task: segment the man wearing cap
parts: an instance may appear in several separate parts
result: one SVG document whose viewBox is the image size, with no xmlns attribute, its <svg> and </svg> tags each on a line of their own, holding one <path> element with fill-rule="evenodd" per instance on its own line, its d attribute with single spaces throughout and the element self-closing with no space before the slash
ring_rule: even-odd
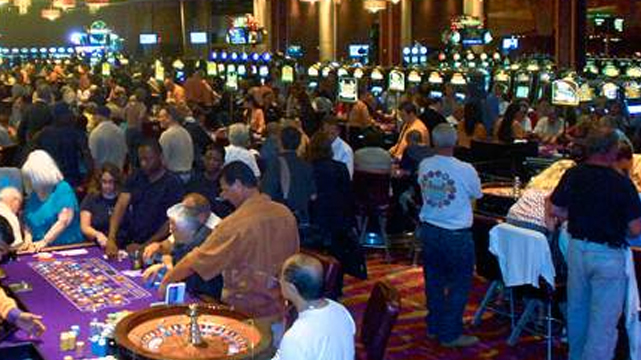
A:
<svg viewBox="0 0 641 360">
<path fill-rule="evenodd" d="M 88 141 L 85 132 L 78 128 L 75 121 L 75 116 L 68 104 L 61 102 L 57 102 L 53 107 L 54 120 L 52 124 L 45 127 L 34 139 L 35 149 L 41 149 L 47 151 L 56 162 L 64 176 L 65 180 L 75 187 L 82 184 L 86 175 L 91 173 L 93 166 L 93 160 L 88 145 Z"/>
<path fill-rule="evenodd" d="M 99 106 L 94 116 L 98 124 L 91 132 L 89 136 L 89 148 L 96 167 L 101 168 L 104 163 L 109 162 L 116 165 L 122 170 L 127 156 L 127 146 L 124 131 L 113 122 L 111 118 L 111 112 L 109 108 L 105 106 Z"/>
<path fill-rule="evenodd" d="M 274 280 L 286 259 L 299 251 L 299 236 L 295 217 L 287 207 L 273 201 L 258 190 L 258 180 L 250 168 L 244 162 L 234 161 L 224 166 L 221 178 L 221 196 L 235 206 L 236 210 L 222 221 L 202 245 L 194 249 L 181 260 L 164 278 L 159 291 L 163 295 L 166 285 L 181 281 L 196 273 L 206 281 L 222 273 L 225 279 L 225 290 L 223 294 L 223 301 L 258 317 L 273 315 L 278 313 L 279 295 L 278 285 Z"/>
<path fill-rule="evenodd" d="M 160 243 L 152 243 L 145 248 L 143 255 L 145 261 L 155 258 L 160 257 L 162 261 L 147 268 L 143 274 L 143 278 L 147 280 L 154 278 L 163 267 L 169 270 L 192 250 L 202 244 L 221 220 L 210 211 L 210 203 L 203 195 L 191 193 L 185 196 L 182 202 L 175 205 L 167 210 L 167 215 L 169 219 L 171 236 L 166 240 Z M 198 274 L 194 274 L 186 279 L 187 290 L 193 293 L 206 295 L 215 299 L 220 300 L 222 293 L 223 279 L 221 274 L 205 282 Z"/>
</svg>

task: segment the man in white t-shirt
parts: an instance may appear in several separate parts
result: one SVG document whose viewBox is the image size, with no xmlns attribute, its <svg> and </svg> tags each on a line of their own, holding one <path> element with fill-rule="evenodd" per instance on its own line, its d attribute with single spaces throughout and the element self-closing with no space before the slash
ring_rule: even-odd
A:
<svg viewBox="0 0 641 360">
<path fill-rule="evenodd" d="M 418 181 L 422 191 L 423 204 L 420 214 L 421 223 L 417 234 L 423 245 L 423 262 L 427 300 L 428 315 L 426 319 L 428 327 L 428 337 L 437 338 L 444 347 L 458 347 L 471 346 L 478 342 L 478 337 L 463 335 L 462 318 L 472 281 L 474 265 L 474 247 L 471 230 L 473 219 L 472 201 L 482 196 L 480 180 L 476 171 L 470 164 L 460 161 L 453 157 L 453 151 L 457 141 L 457 132 L 450 124 L 439 124 L 432 132 L 433 145 L 436 149 L 436 155 L 425 159 L 419 164 Z"/>
<path fill-rule="evenodd" d="M 355 324 L 348 310 L 340 304 L 329 299 L 323 298 L 323 269 L 321 264 L 316 258 L 303 254 L 297 254 L 290 257 L 283 266 L 280 279 L 281 291 L 286 300 L 291 301 L 296 308 L 299 316 L 293 324 L 285 333 L 276 354 L 272 360 L 353 360 L 355 355 L 354 339 L 355 333 Z"/>
</svg>

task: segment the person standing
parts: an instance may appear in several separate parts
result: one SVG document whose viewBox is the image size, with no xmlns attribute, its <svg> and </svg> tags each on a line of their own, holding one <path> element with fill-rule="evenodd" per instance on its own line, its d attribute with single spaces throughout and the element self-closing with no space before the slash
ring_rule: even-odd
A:
<svg viewBox="0 0 641 360">
<path fill-rule="evenodd" d="M 94 117 L 98 120 L 98 125 L 89 133 L 88 145 L 96 168 L 100 168 L 106 163 L 111 163 L 117 166 L 121 170 L 123 169 L 127 155 L 128 150 L 126 141 L 125 132 L 119 126 L 115 124 L 111 118 L 111 112 L 107 106 L 99 106 Z"/>
<path fill-rule="evenodd" d="M 612 359 L 617 341 L 617 326 L 624 307 L 628 277 L 626 273 L 627 242 L 626 237 L 635 237 L 641 234 L 641 203 L 635 187 L 629 178 L 617 172 L 612 166 L 617 156 L 619 138 L 614 130 L 602 128 L 591 133 L 587 139 L 587 158 L 585 162 L 567 171 L 551 195 L 552 215 L 560 221 L 568 220 L 568 230 L 571 236 L 568 252 L 568 281 L 567 286 L 568 304 L 567 317 L 570 360 L 603 360 Z"/>
<path fill-rule="evenodd" d="M 174 173 L 180 177 L 184 183 L 188 182 L 191 176 L 195 156 L 193 142 L 190 134 L 181 124 L 182 116 L 174 106 L 166 106 L 160 110 L 158 117 L 159 123 L 164 130 L 159 139 L 162 150 L 164 163 L 168 170 Z"/>
<path fill-rule="evenodd" d="M 472 201 L 482 197 L 480 180 L 476 171 L 472 166 L 453 157 L 454 148 L 457 142 L 457 130 L 448 124 L 439 124 L 434 129 L 432 135 L 436 154 L 423 160 L 419 165 L 418 180 L 423 198 L 418 235 L 423 245 L 423 265 L 428 313 L 427 320 L 428 336 L 437 338 L 444 347 L 464 347 L 473 345 L 478 342 L 478 338 L 463 334 L 463 314 L 472 282 L 474 267 L 474 247 L 471 230 L 473 219 Z"/>
</svg>

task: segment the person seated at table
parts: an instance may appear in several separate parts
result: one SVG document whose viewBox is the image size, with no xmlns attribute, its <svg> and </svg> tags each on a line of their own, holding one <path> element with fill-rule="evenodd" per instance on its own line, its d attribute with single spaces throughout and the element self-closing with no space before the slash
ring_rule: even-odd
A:
<svg viewBox="0 0 641 360">
<path fill-rule="evenodd" d="M 42 150 L 35 150 L 29 154 L 22 168 L 22 172 L 25 179 L 28 196 L 25 205 L 23 217 L 24 221 L 25 241 L 29 246 L 30 250 L 37 252 L 49 246 L 67 245 L 82 242 L 83 238 L 80 228 L 78 202 L 73 189 L 64 179 L 55 162 L 48 153 Z"/>
<path fill-rule="evenodd" d="M 10 225 L 14 240 L 11 244 L 12 248 L 21 248 L 23 244 L 23 238 L 21 225 L 18 217 L 23 201 L 22 193 L 16 187 L 9 186 L 0 190 L 0 218 L 3 218 Z"/>
<path fill-rule="evenodd" d="M 458 146 L 470 149 L 472 141 L 484 141 L 487 137 L 487 132 L 483 123 L 483 111 L 482 104 L 478 101 L 472 101 L 465 104 L 464 109 L 464 120 L 457 125 L 458 137 Z"/>
<path fill-rule="evenodd" d="M 272 360 L 354 360 L 354 339 L 356 328 L 354 321 L 348 310 L 341 304 L 323 297 L 323 265 L 316 259 L 306 254 L 296 254 L 287 259 L 283 267 L 280 277 L 280 286 L 283 297 L 294 305 L 298 313 L 298 317 L 284 335 L 278 350 Z"/>
<path fill-rule="evenodd" d="M 141 169 L 133 173 L 126 181 L 122 191 L 119 195 L 112 215 L 110 219 L 108 241 L 105 249 L 108 256 L 116 256 L 119 248 L 133 245 L 159 241 L 167 237 L 169 233 L 169 226 L 166 216 L 167 209 L 180 200 L 184 193 L 183 184 L 179 177 L 166 169 L 162 161 L 162 150 L 158 142 L 152 139 L 147 139 L 138 147 L 138 157 Z M 117 238 L 125 214 L 128 218 L 127 241 L 118 243 Z"/>
<path fill-rule="evenodd" d="M 541 107 L 540 117 L 534 129 L 534 132 L 541 141 L 545 143 L 555 143 L 559 136 L 563 134 L 565 121 L 559 118 L 559 116 L 553 106 Z"/>
<path fill-rule="evenodd" d="M 0 322 L 6 321 L 16 326 L 20 329 L 32 335 L 39 336 L 47 329 L 42 322 L 42 317 L 19 309 L 15 301 L 11 298 L 0 287 Z M 8 255 L 12 250 L 15 239 L 13 235 L 13 231 L 8 221 L 0 217 L 0 261 Z"/>
<path fill-rule="evenodd" d="M 228 202 L 220 198 L 220 177 L 225 157 L 225 148 L 217 144 L 211 144 L 206 149 L 202 157 L 203 171 L 196 171 L 193 177 L 185 186 L 185 190 L 189 193 L 193 192 L 205 196 L 210 203 L 212 212 L 222 219 L 233 211 L 233 206 Z"/>
<path fill-rule="evenodd" d="M 565 172 L 577 164 L 572 160 L 563 159 L 555 162 L 536 176 L 532 178 L 516 203 L 510 207 L 507 217 L 507 222 L 514 225 L 538 231 L 547 235 L 550 231 L 554 229 L 554 224 L 551 218 L 546 217 L 546 209 L 549 207 L 548 198 L 558 183 Z"/>
<path fill-rule="evenodd" d="M 83 200 L 80 207 L 80 224 L 81 230 L 84 236 L 89 239 L 94 240 L 102 247 L 106 246 L 108 239 L 109 225 L 111 215 L 114 209 L 123 184 L 123 180 L 122 175 L 118 167 L 112 163 L 106 162 L 93 178 L 89 186 L 88 193 Z"/>
<path fill-rule="evenodd" d="M 275 276 L 285 260 L 299 250 L 299 235 L 295 217 L 287 207 L 270 200 L 268 196 L 260 193 L 258 187 L 258 181 L 249 167 L 241 161 L 235 161 L 224 166 L 221 178 L 221 196 L 233 204 L 237 208 L 231 215 L 222 220 L 202 245 L 194 249 L 175 265 L 173 269 L 167 272 L 159 289 L 159 294 L 164 294 L 166 285 L 181 281 L 196 273 L 205 280 L 209 280 L 222 273 L 226 280 L 223 301 L 258 315 L 272 315 L 281 309 L 275 309 L 277 297 L 273 294 L 274 287 L 271 278 Z"/>
<path fill-rule="evenodd" d="M 430 145 L 430 138 L 428 130 L 424 123 L 418 118 L 418 112 L 415 104 L 409 101 L 405 101 L 399 106 L 400 116 L 403 121 L 403 124 L 396 144 L 389 151 L 393 158 L 400 160 L 407 146 L 407 134 L 411 131 L 415 130 L 420 132 L 422 137 L 421 142 Z"/>
<path fill-rule="evenodd" d="M 212 215 L 209 202 L 203 195 L 191 193 L 186 195 L 182 202 L 175 205 L 167 210 L 167 217 L 169 217 L 171 237 L 160 243 L 154 243 L 145 248 L 143 258 L 146 262 L 157 254 L 162 255 L 160 262 L 149 267 L 143 272 L 143 277 L 146 281 L 157 276 L 158 272 L 164 267 L 169 271 L 191 251 L 202 244 L 207 238 L 220 220 L 216 216 L 214 224 L 207 224 Z M 221 299 L 223 284 L 223 279 L 220 274 L 205 282 L 198 274 L 193 274 L 186 279 L 187 290 L 192 293 L 207 295 L 217 300 Z"/>
<path fill-rule="evenodd" d="M 520 122 L 526 117 L 526 110 L 518 103 L 513 103 L 508 106 L 502 119 L 498 120 L 498 123 L 494 127 L 495 132 L 494 137 L 497 141 L 505 143 L 512 143 L 516 140 L 526 138 L 526 132 Z"/>
</svg>

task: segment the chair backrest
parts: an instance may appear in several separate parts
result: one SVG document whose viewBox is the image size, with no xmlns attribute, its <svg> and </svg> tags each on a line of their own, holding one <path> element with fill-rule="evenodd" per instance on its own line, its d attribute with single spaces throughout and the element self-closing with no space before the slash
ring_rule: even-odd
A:
<svg viewBox="0 0 641 360">
<path fill-rule="evenodd" d="M 380 174 L 357 171 L 354 173 L 353 184 L 354 194 L 357 206 L 364 207 L 370 209 L 389 205 L 390 199 L 390 192 L 391 174 Z"/>
<path fill-rule="evenodd" d="M 360 339 L 366 350 L 367 356 L 367 360 L 383 360 L 385 353 L 389 337 L 400 312 L 400 295 L 396 289 L 390 285 L 384 282 L 377 282 L 374 287 L 370 296 L 363 318 L 361 328 Z"/>
<path fill-rule="evenodd" d="M 477 274 L 490 281 L 501 279 L 501 273 L 499 265 L 495 256 L 489 252 L 489 234 L 491 229 L 499 223 L 499 219 L 482 215 L 475 214 L 472 229 L 472 233 L 475 247 L 476 265 L 476 270 Z"/>
<path fill-rule="evenodd" d="M 546 236 L 539 232 L 505 223 L 501 223 L 493 227 L 490 231 L 490 252 L 495 255 L 498 259 L 504 284 L 509 287 L 513 286 L 530 285 L 538 288 L 540 277 L 554 288 L 556 275 L 549 244 Z"/>
<path fill-rule="evenodd" d="M 314 257 L 320 261 L 323 267 L 324 277 L 324 286 L 323 296 L 331 299 L 336 300 L 341 291 L 338 287 L 342 285 L 339 277 L 342 276 L 342 268 L 340 262 L 332 256 L 323 254 L 307 249 L 302 249 L 301 252 Z"/>
</svg>

